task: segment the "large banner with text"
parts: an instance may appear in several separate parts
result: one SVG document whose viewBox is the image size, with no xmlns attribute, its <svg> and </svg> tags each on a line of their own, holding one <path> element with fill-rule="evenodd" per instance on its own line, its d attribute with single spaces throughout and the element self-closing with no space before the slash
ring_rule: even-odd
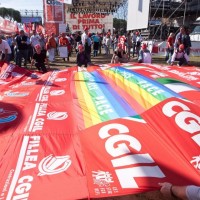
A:
<svg viewBox="0 0 200 200">
<path fill-rule="evenodd" d="M 46 34 L 50 34 L 51 32 L 55 32 L 53 33 L 58 34 L 59 32 L 59 24 L 63 24 L 65 20 L 64 13 L 64 4 L 58 1 L 48 0 L 43 0 L 44 16 L 44 24 L 45 32 Z"/>
<path fill-rule="evenodd" d="M 108 32 L 109 28 L 112 32 L 113 28 L 113 16 L 110 14 L 91 14 L 93 13 L 84 14 L 78 13 L 80 14 L 70 13 L 66 12 L 66 22 L 69 26 L 70 31 L 73 32 L 79 31 L 83 31 L 86 26 L 92 34 L 93 33 L 99 32 L 100 34 L 103 30 Z"/>
</svg>

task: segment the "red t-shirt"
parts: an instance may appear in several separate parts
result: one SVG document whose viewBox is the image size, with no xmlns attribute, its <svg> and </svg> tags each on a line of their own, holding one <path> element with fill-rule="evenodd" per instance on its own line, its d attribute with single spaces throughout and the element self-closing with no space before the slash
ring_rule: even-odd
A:
<svg viewBox="0 0 200 200">
<path fill-rule="evenodd" d="M 174 46 L 175 38 L 173 37 L 168 37 L 167 44 L 167 48 L 169 48 Z"/>
<path fill-rule="evenodd" d="M 69 44 L 69 42 L 67 38 L 60 37 L 59 41 L 59 45 L 62 46 L 68 46 Z"/>
</svg>

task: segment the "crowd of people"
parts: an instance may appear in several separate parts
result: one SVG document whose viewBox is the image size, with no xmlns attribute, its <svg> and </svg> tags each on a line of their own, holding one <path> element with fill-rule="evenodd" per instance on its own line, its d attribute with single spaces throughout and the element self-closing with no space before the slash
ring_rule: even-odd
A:
<svg viewBox="0 0 200 200">
<path fill-rule="evenodd" d="M 27 63 L 31 63 L 31 66 L 35 65 L 36 68 L 44 73 L 48 71 L 46 68 L 50 63 L 55 62 L 55 56 L 57 55 L 62 58 L 64 62 L 68 62 L 73 51 L 76 52 L 76 64 L 81 67 L 86 67 L 91 64 L 91 56 L 96 57 L 100 54 L 110 55 L 112 49 L 113 55 L 110 63 L 129 62 L 131 57 L 135 58 L 140 63 L 152 63 L 152 55 L 150 49 L 148 49 L 148 42 L 145 42 L 139 31 L 129 31 L 126 35 L 111 34 L 110 30 L 104 33 L 90 33 L 88 28 L 86 27 L 83 32 L 77 32 L 73 34 L 63 33 L 57 36 L 53 33 L 46 35 L 42 33 L 37 33 L 34 29 L 29 37 L 23 30 L 21 30 L 13 36 L 6 35 L 0 37 L 0 46 L 1 60 L 8 62 L 12 61 L 21 68 L 22 65 L 27 68 Z M 166 55 L 166 60 L 169 65 L 174 65 L 174 61 L 178 61 L 178 65 L 189 64 L 189 58 L 191 43 L 188 30 L 184 27 L 180 27 L 180 32 L 176 35 L 171 32 L 167 40 Z M 105 52 L 101 52 L 103 48 Z"/>
<path fill-rule="evenodd" d="M 148 48 L 148 44 L 143 39 L 139 31 L 128 32 L 126 35 L 111 34 L 110 30 L 103 34 L 96 33 L 90 34 L 88 28 L 85 28 L 83 33 L 79 32 L 74 34 L 62 33 L 57 37 L 53 32 L 49 36 L 42 33 L 37 33 L 34 29 L 31 36 L 27 36 L 23 30 L 21 30 L 16 34 L 12 36 L 0 36 L 0 50 L 1 60 L 9 63 L 11 61 L 15 62 L 20 67 L 27 67 L 28 61 L 33 67 L 33 65 L 41 72 L 46 73 L 50 63 L 55 62 L 55 54 L 59 55 L 63 60 L 63 62 L 69 61 L 73 49 L 76 53 L 76 62 L 78 66 L 84 69 L 91 63 L 91 56 L 96 57 L 100 54 L 102 54 L 102 48 L 103 46 L 105 56 L 111 55 L 111 48 L 113 52 L 111 63 L 121 63 L 128 62 L 131 57 L 135 57 L 139 63 L 152 63 L 152 57 L 151 52 Z M 188 28 L 181 26 L 179 34 L 170 33 L 167 40 L 166 55 L 166 60 L 169 65 L 173 65 L 176 60 L 179 66 L 186 64 L 189 65 L 189 59 L 191 44 Z M 194 186 L 174 186 L 170 183 L 160 183 L 160 190 L 163 195 L 169 199 L 176 197 L 181 199 L 198 200 L 200 199 L 200 187 Z"/>
<path fill-rule="evenodd" d="M 180 31 L 176 36 L 174 33 L 170 33 L 170 34 L 167 40 L 167 47 L 166 56 L 166 60 L 168 64 L 173 65 L 175 61 L 179 61 L 177 65 L 181 66 L 182 64 L 189 65 L 189 59 L 191 44 L 191 42 L 189 34 L 189 29 L 184 26 L 182 26 L 180 27 Z"/>
</svg>

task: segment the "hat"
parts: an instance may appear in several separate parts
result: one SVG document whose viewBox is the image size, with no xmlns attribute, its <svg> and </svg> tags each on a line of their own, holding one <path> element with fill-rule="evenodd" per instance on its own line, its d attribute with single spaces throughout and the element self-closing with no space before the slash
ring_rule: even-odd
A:
<svg viewBox="0 0 200 200">
<path fill-rule="evenodd" d="M 136 35 L 139 35 L 139 32 L 136 32 Z"/>
<path fill-rule="evenodd" d="M 184 50 L 184 48 L 185 48 L 183 44 L 180 44 L 179 47 L 179 49 Z"/>
<path fill-rule="evenodd" d="M 146 49 L 147 48 L 147 44 L 145 43 L 142 44 L 142 49 Z"/>
<path fill-rule="evenodd" d="M 83 45 L 79 44 L 78 47 L 78 49 L 84 49 Z"/>
<path fill-rule="evenodd" d="M 85 27 L 84 30 L 85 31 L 89 30 L 89 28 L 87 27 Z"/>
<path fill-rule="evenodd" d="M 42 47 L 38 44 L 34 46 L 36 50 L 40 50 L 41 48 Z"/>
</svg>

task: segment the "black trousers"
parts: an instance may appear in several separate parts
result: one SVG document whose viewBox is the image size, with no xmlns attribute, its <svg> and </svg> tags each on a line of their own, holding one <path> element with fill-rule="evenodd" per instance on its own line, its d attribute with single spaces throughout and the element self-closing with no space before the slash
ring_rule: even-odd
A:
<svg viewBox="0 0 200 200">
<path fill-rule="evenodd" d="M 40 72 L 41 69 L 43 73 L 46 73 L 47 71 L 46 67 L 44 63 L 35 63 L 35 65 Z"/>
</svg>

